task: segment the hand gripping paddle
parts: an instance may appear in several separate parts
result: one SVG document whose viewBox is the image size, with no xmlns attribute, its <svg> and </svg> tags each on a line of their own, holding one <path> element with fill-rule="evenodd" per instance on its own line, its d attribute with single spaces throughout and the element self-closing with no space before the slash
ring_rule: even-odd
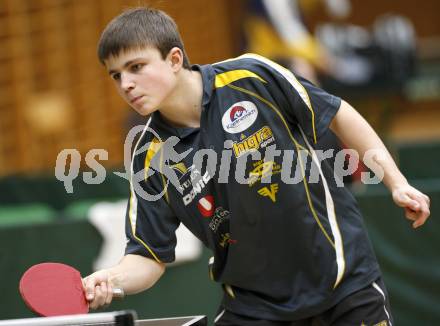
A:
<svg viewBox="0 0 440 326">
<path fill-rule="evenodd" d="M 30 267 L 23 275 L 19 284 L 19 288 L 22 298 L 30 309 L 41 316 L 55 316 L 75 314 L 85 314 L 90 310 L 84 293 L 81 275 L 78 271 L 71 266 L 59 263 L 42 263 Z M 124 293 L 122 289 L 115 289 L 113 291 L 113 297 L 123 297 Z"/>
</svg>

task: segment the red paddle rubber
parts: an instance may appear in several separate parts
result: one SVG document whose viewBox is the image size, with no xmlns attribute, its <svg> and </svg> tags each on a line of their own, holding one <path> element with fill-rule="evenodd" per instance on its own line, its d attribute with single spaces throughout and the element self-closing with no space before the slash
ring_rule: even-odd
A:
<svg viewBox="0 0 440 326">
<path fill-rule="evenodd" d="M 83 291 L 81 275 L 77 270 L 70 266 L 59 263 L 42 263 L 33 266 L 24 273 L 19 284 L 19 289 L 22 297 L 28 307 L 36 313 L 42 316 L 54 316 L 87 313 L 89 309 L 88 304 Z"/>
</svg>

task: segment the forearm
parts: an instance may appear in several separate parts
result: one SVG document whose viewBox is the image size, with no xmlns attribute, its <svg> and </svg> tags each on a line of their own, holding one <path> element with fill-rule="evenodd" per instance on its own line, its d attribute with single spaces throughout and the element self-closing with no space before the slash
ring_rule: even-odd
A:
<svg viewBox="0 0 440 326">
<path fill-rule="evenodd" d="M 165 265 L 159 263 L 151 259 L 137 255 L 125 255 L 119 264 L 106 270 L 109 275 L 109 282 L 114 287 L 122 288 L 126 294 L 134 294 L 147 289 L 154 285 L 159 279 L 165 271 Z"/>
<path fill-rule="evenodd" d="M 372 165 L 365 162 L 367 166 L 371 168 L 376 175 L 383 175 L 383 181 L 392 194 L 394 202 L 405 210 L 405 215 L 408 219 L 413 221 L 413 227 L 416 228 L 424 224 L 430 213 L 430 198 L 418 190 L 409 185 L 406 179 L 399 170 L 391 156 L 378 136 L 372 128 L 361 115 L 346 102 L 342 101 L 341 106 L 332 121 L 330 128 L 346 146 L 357 151 L 360 157 L 365 158 L 365 154 L 370 151 L 374 151 L 372 158 L 375 164 Z M 377 166 L 382 171 L 377 171 Z"/>
<path fill-rule="evenodd" d="M 380 167 L 383 172 L 383 182 L 391 191 L 397 187 L 407 184 L 407 180 L 402 174 L 396 165 L 393 159 L 380 138 L 364 118 L 353 108 L 347 102 L 342 101 L 341 106 L 330 126 L 332 130 L 338 137 L 348 148 L 356 150 L 360 158 L 364 158 L 367 151 L 374 150 L 372 158 L 376 165 Z M 368 165 L 376 175 L 382 175 L 374 165 L 369 166 L 368 162 L 364 162 Z"/>
</svg>

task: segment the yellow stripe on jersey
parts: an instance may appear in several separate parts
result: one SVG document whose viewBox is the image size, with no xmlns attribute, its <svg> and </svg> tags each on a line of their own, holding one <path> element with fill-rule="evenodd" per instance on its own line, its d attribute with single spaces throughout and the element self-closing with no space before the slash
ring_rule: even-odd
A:
<svg viewBox="0 0 440 326">
<path fill-rule="evenodd" d="M 169 166 L 173 169 L 179 170 L 178 171 L 182 174 L 180 175 L 184 175 L 188 171 L 184 163 L 182 162 Z"/>
<path fill-rule="evenodd" d="M 259 55 L 253 54 L 245 54 L 239 57 L 242 58 L 252 58 L 260 61 L 270 66 L 282 74 L 298 93 L 308 108 L 311 113 L 312 119 L 312 126 L 314 141 L 314 143 L 317 143 L 317 140 L 315 126 L 315 116 L 311 101 L 309 96 L 306 90 L 303 85 L 299 82 L 295 76 L 291 71 L 272 61 L 266 58 Z"/>
<path fill-rule="evenodd" d="M 231 286 L 227 284 L 224 284 L 224 288 L 226 292 L 231 298 L 235 299 L 235 294 Z"/>
<path fill-rule="evenodd" d="M 144 177 L 145 181 L 146 181 L 148 177 L 147 173 L 149 169 L 151 162 L 151 161 L 157 152 L 159 151 L 163 144 L 160 140 L 155 137 L 151 142 L 147 151 L 147 153 L 145 157 L 144 170 Z"/>
<path fill-rule="evenodd" d="M 130 197 L 130 206 L 129 215 L 130 223 L 132 227 L 132 233 L 133 237 L 145 247 L 157 262 L 162 263 L 162 262 L 157 256 L 151 248 L 140 238 L 136 235 L 136 227 L 137 207 L 137 200 L 135 196 L 133 186 L 132 188 L 132 193 Z M 132 207 L 136 207 L 135 211 L 132 210 Z"/>
<path fill-rule="evenodd" d="M 245 78 L 255 78 L 259 80 L 264 83 L 266 83 L 266 81 L 255 73 L 248 70 L 241 69 L 239 70 L 234 70 L 221 73 L 215 76 L 215 88 L 220 88 L 225 86 L 238 80 Z"/>
</svg>

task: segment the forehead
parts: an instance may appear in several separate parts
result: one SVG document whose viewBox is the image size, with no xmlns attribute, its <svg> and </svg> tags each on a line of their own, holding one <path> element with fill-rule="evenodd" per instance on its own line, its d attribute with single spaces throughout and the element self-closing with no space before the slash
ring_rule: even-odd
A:
<svg viewBox="0 0 440 326">
<path fill-rule="evenodd" d="M 158 49 L 154 47 L 143 47 L 141 48 L 135 48 L 126 50 L 122 50 L 116 55 L 110 55 L 107 59 L 103 60 L 105 65 L 108 70 L 119 70 L 123 68 L 126 64 L 138 59 L 150 59 L 150 60 L 154 58 L 161 57 L 160 53 Z"/>
</svg>

